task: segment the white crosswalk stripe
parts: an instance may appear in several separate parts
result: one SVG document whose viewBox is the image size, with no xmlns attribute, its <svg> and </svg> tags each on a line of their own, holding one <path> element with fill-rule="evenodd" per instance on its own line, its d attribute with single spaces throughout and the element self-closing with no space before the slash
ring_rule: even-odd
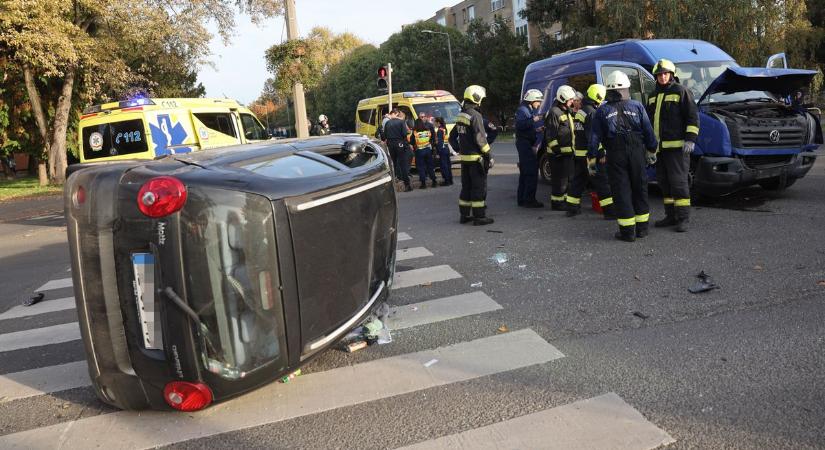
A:
<svg viewBox="0 0 825 450">
<path fill-rule="evenodd" d="M 438 265 L 440 266 L 429 267 L 404 271 L 396 272 L 394 277 L 392 289 L 399 289 L 408 287 L 460 278 L 463 276 L 447 265 Z"/>
<path fill-rule="evenodd" d="M 74 297 L 69 297 L 52 300 L 44 301 L 27 307 L 22 305 L 14 307 L 0 315 L 0 320 L 4 320 L 30 316 L 65 310 L 74 309 L 75 307 L 75 302 Z"/>
<path fill-rule="evenodd" d="M 399 232 L 397 235 L 397 239 L 399 242 L 402 241 L 411 240 L 412 238 L 410 235 L 404 232 Z"/>
<path fill-rule="evenodd" d="M 467 316 L 502 309 L 501 306 L 483 292 L 474 292 L 465 294 L 432 300 L 394 308 L 394 313 L 387 321 L 387 326 L 392 330 L 398 330 Z"/>
<path fill-rule="evenodd" d="M 144 412 L 139 414 L 128 412 L 106 414 L 18 433 L 0 436 L 0 449 L 61 447 L 68 448 L 148 448 L 286 420 L 292 418 L 459 382 L 542 363 L 564 357 L 562 353 L 531 330 L 521 330 L 421 352 L 386 358 L 299 377 L 288 385 L 272 384 L 232 401 L 216 405 L 199 414 L 172 414 L 160 412 Z M 437 358 L 438 363 L 425 367 L 425 363 Z M 363 379 L 371 379 L 372 383 L 363 383 Z M 498 357 L 489 358 L 492 353 Z"/>
<path fill-rule="evenodd" d="M 34 329 L 3 334 L 0 334 L 0 352 L 4 352 L 66 342 L 80 339 L 80 333 L 79 326 L 77 322 L 70 323 Z"/>
<path fill-rule="evenodd" d="M 431 252 L 425 248 L 421 247 L 412 247 L 414 248 L 398 249 L 396 256 L 396 261 L 401 261 L 411 259 L 432 256 L 434 255 Z"/>
<path fill-rule="evenodd" d="M 52 280 L 47 282 L 39 288 L 34 291 L 36 292 L 41 292 L 51 290 L 66 288 L 73 286 L 72 278 L 64 278 L 62 279 Z"/>
<path fill-rule="evenodd" d="M 569 450 L 607 448 L 614 449 L 652 449 L 675 442 L 671 436 L 645 419 L 641 414 L 613 392 L 603 395 L 483 427 L 405 447 L 404 450 L 428 450 L 462 448 L 482 450 L 513 449 L 548 449 Z"/>
<path fill-rule="evenodd" d="M 70 363 L 29 370 L 0 376 L 0 403 L 86 386 L 91 385 L 86 361 L 79 361 Z"/>
</svg>

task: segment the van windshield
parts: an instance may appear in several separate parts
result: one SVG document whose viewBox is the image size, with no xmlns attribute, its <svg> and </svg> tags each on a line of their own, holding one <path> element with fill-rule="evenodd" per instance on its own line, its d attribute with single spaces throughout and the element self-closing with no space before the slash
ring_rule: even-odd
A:
<svg viewBox="0 0 825 450">
<path fill-rule="evenodd" d="M 446 123 L 451 124 L 455 123 L 457 115 L 460 113 L 461 109 L 460 105 L 458 101 L 451 101 L 447 102 L 439 102 L 415 104 L 413 106 L 418 117 L 419 117 L 423 114 L 426 114 L 432 117 L 442 117 Z"/>
<path fill-rule="evenodd" d="M 720 76 L 727 68 L 736 66 L 735 61 L 717 61 L 713 62 L 704 61 L 700 62 L 688 62 L 676 64 L 676 75 L 682 84 L 689 89 L 697 102 L 708 88 L 713 80 Z M 737 102 L 751 100 L 775 100 L 775 96 L 765 91 L 744 91 L 729 94 L 719 93 L 712 94 L 705 99 L 706 102 L 714 103 Z"/>
</svg>

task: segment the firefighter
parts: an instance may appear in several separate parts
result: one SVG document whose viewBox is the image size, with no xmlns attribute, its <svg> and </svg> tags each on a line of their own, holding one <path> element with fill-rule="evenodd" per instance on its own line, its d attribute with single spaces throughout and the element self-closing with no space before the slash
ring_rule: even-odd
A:
<svg viewBox="0 0 825 450">
<path fill-rule="evenodd" d="M 536 196 L 538 177 L 538 168 L 537 151 L 543 139 L 543 133 L 544 129 L 539 109 L 544 97 L 541 91 L 534 89 L 530 89 L 524 94 L 523 101 L 515 113 L 516 145 L 519 161 L 519 179 L 517 193 L 517 206 L 528 208 L 542 208 L 544 204 L 536 200 Z"/>
<path fill-rule="evenodd" d="M 598 196 L 605 219 L 615 219 L 613 212 L 612 199 L 606 171 L 604 151 L 601 147 L 598 153 L 588 156 L 588 144 L 592 128 L 592 119 L 597 107 L 602 103 L 606 94 L 606 88 L 600 84 L 594 84 L 589 87 L 583 100 L 581 109 L 575 114 L 576 136 L 576 146 L 574 152 L 574 169 L 570 189 L 566 198 L 567 206 L 567 216 L 572 217 L 581 213 L 581 197 L 588 180 L 592 182 Z"/>
<path fill-rule="evenodd" d="M 597 154 L 602 144 L 606 154 L 608 178 L 614 202 L 614 209 L 619 227 L 615 237 L 621 240 L 631 242 L 648 234 L 649 209 L 647 198 L 647 180 L 645 172 L 646 163 L 655 163 L 657 145 L 657 141 L 643 105 L 635 100 L 631 100 L 629 94 L 630 81 L 625 73 L 617 70 L 610 73 L 606 79 L 606 102 L 597 109 L 592 118 L 592 130 L 588 151 L 592 155 Z"/>
<path fill-rule="evenodd" d="M 575 134 L 574 115 L 572 108 L 575 101 L 576 92 L 571 86 L 563 85 L 557 91 L 555 102 L 547 115 L 545 123 L 545 133 L 546 149 L 551 159 L 550 167 L 551 171 L 551 210 L 564 210 L 569 178 L 573 168 L 573 158 Z"/>
<path fill-rule="evenodd" d="M 656 87 L 648 101 L 647 111 L 653 123 L 653 129 L 659 143 L 656 171 L 658 184 L 662 192 L 666 217 L 654 223 L 656 227 L 676 226 L 676 232 L 685 232 L 689 221 L 690 203 L 689 175 L 690 157 L 693 151 L 699 130 L 699 121 L 698 110 L 690 90 L 681 85 L 675 75 L 675 66 L 670 60 L 660 59 L 654 67 L 653 72 L 656 78 Z"/>
<path fill-rule="evenodd" d="M 452 147 L 459 151 L 461 163 L 461 178 L 462 186 L 459 199 L 460 223 L 464 224 L 471 222 L 475 225 L 487 225 L 493 223 L 494 219 L 486 217 L 487 173 L 493 164 L 490 148 L 485 130 L 484 119 L 477 109 L 486 95 L 485 89 L 477 85 L 471 85 L 465 89 L 462 110 L 458 115 L 454 126 L 449 135 L 449 141 Z"/>
</svg>

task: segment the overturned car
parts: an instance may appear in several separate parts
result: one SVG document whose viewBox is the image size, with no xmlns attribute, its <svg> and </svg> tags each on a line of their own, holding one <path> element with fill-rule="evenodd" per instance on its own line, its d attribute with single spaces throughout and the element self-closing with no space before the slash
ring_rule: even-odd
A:
<svg viewBox="0 0 825 450">
<path fill-rule="evenodd" d="M 344 336 L 386 301 L 393 275 L 397 233 L 397 208 L 389 161 L 379 145 L 356 135 L 336 135 L 315 139 L 271 142 L 162 157 L 158 160 L 116 163 L 77 170 L 68 178 L 64 193 L 75 295 L 91 378 L 100 400 L 123 409 L 160 409 L 197 410 L 255 388 L 288 374 Z"/>
</svg>

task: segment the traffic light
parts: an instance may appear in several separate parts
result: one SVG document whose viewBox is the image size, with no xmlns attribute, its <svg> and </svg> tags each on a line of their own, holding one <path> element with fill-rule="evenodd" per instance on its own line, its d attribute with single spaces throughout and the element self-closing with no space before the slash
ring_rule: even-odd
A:
<svg viewBox="0 0 825 450">
<path fill-rule="evenodd" d="M 389 74 L 386 66 L 381 66 L 377 71 L 378 76 L 377 85 L 380 90 L 388 90 L 388 82 L 387 78 Z"/>
</svg>

